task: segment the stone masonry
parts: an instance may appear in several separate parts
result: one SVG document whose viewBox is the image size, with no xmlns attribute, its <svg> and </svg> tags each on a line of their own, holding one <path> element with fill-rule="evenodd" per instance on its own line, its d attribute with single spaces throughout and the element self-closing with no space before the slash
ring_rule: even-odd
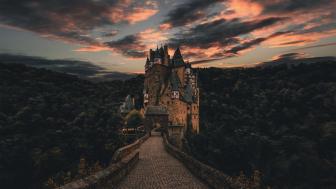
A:
<svg viewBox="0 0 336 189">
<path fill-rule="evenodd" d="M 145 142 L 141 145 L 140 150 L 140 159 L 138 163 L 134 169 L 123 179 L 117 188 L 120 189 L 186 189 L 204 189 L 208 188 L 204 183 L 190 173 L 188 169 L 180 162 L 165 151 L 163 143 L 162 138 L 159 133 L 153 133 L 151 137 Z"/>
</svg>

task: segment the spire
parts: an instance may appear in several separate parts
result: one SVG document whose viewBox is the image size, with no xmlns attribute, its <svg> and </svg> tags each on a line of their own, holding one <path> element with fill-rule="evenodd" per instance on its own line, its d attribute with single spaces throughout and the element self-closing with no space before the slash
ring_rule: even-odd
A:
<svg viewBox="0 0 336 189">
<path fill-rule="evenodd" d="M 180 48 L 178 47 L 175 52 L 173 56 L 173 59 L 177 59 L 175 60 L 179 59 L 183 59 L 180 51 Z"/>
<path fill-rule="evenodd" d="M 172 63 L 174 67 L 182 66 L 185 65 L 183 58 L 180 51 L 180 48 L 178 47 L 175 52 L 173 56 Z"/>
</svg>

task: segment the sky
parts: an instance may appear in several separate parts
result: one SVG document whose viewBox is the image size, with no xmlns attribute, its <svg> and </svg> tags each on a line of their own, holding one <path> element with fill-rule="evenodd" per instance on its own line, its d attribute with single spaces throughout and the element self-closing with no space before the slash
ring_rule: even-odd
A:
<svg viewBox="0 0 336 189">
<path fill-rule="evenodd" d="M 155 48 L 164 44 L 169 44 L 171 55 L 175 48 L 180 47 L 185 60 L 193 62 L 195 67 L 225 67 L 248 66 L 289 56 L 296 58 L 309 57 L 336 56 L 336 0 L 70 0 L 0 0 L 0 53 L 33 56 L 49 59 L 64 59 L 90 62 L 107 71 L 142 73 L 149 48 Z"/>
</svg>

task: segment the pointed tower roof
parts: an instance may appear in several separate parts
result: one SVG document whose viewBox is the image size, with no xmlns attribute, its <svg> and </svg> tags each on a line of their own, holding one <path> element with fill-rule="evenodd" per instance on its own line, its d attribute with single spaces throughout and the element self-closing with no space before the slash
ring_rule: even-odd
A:
<svg viewBox="0 0 336 189">
<path fill-rule="evenodd" d="M 181 56 L 180 48 L 178 47 L 175 52 L 173 56 L 173 59 L 183 59 L 182 54 Z"/>
<path fill-rule="evenodd" d="M 181 66 L 185 65 L 185 63 L 181 54 L 180 49 L 179 47 L 178 47 L 175 52 L 173 56 L 172 62 L 172 66 L 175 67 Z"/>
</svg>

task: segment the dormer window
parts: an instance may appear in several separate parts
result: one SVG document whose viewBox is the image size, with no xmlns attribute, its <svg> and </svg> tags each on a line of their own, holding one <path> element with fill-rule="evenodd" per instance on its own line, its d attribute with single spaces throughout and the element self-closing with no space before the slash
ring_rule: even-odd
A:
<svg viewBox="0 0 336 189">
<path fill-rule="evenodd" d="M 179 97 L 179 91 L 172 91 L 172 96 L 170 96 L 174 99 L 178 99 Z"/>
</svg>

